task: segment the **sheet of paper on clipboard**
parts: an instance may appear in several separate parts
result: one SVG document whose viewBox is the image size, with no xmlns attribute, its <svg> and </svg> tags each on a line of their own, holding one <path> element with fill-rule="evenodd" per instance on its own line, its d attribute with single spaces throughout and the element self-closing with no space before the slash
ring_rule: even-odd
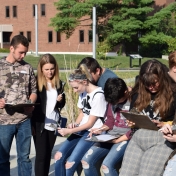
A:
<svg viewBox="0 0 176 176">
<path fill-rule="evenodd" d="M 112 135 L 106 134 L 99 134 L 101 135 L 93 136 L 90 138 L 90 137 L 84 140 L 90 141 L 99 142 L 105 142 L 118 138 L 118 137 Z"/>
<path fill-rule="evenodd" d="M 147 115 L 137 114 L 129 112 L 122 112 L 124 111 L 121 112 L 122 114 L 126 119 L 135 123 L 135 127 L 137 128 L 141 128 L 145 129 L 154 130 L 156 131 L 160 129 L 150 120 L 150 119 Z"/>
</svg>

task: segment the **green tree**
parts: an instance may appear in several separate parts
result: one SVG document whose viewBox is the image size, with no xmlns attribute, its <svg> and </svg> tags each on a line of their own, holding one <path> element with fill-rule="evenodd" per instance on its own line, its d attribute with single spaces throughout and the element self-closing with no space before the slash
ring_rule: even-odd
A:
<svg viewBox="0 0 176 176">
<path fill-rule="evenodd" d="M 170 52 L 171 48 L 173 48 L 172 44 L 174 44 L 175 43 L 169 41 L 173 41 L 176 36 L 176 29 L 175 22 L 176 24 L 175 17 L 176 7 L 176 3 L 173 3 L 171 4 L 157 12 L 153 15 L 147 17 L 147 18 L 143 25 L 143 32 L 141 37 L 139 40 L 141 43 L 143 47 L 143 50 L 147 50 L 145 55 L 145 52 L 144 55 L 148 56 L 147 54 L 149 53 L 148 51 L 154 49 L 152 50 L 156 50 L 152 52 L 157 54 L 152 55 L 154 56 L 158 56 L 161 57 L 161 56 L 163 53 L 163 51 L 167 50 L 167 52 Z"/>
<path fill-rule="evenodd" d="M 143 48 L 149 48 L 154 45 L 160 45 L 159 48 L 162 46 L 167 47 L 167 42 L 170 37 L 174 37 L 175 33 L 175 19 L 172 19 L 173 12 L 175 12 L 176 2 L 166 7 L 155 13 L 153 8 L 154 0 L 89 0 L 60 0 L 54 4 L 59 12 L 51 20 L 51 26 L 53 26 L 56 31 L 62 32 L 66 34 L 67 38 L 71 36 L 76 27 L 81 24 L 82 20 L 88 20 L 92 19 L 92 8 L 95 4 L 97 8 L 97 35 L 102 37 L 106 42 L 105 42 L 109 47 L 111 49 L 118 44 L 121 44 L 124 52 L 125 53 L 133 52 L 129 46 L 135 45 L 139 45 Z M 86 19 L 82 19 L 83 15 L 87 17 Z M 104 43 L 102 41 L 102 46 Z"/>
</svg>

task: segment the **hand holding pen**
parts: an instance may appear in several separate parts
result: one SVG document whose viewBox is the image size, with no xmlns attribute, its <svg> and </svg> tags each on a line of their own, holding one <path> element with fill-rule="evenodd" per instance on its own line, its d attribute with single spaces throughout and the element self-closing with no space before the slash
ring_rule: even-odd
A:
<svg viewBox="0 0 176 176">
<path fill-rule="evenodd" d="M 104 126 L 100 128 L 96 128 L 92 129 L 91 130 L 88 136 L 91 138 L 93 134 L 101 134 L 104 128 L 105 129 L 108 127 Z"/>
</svg>

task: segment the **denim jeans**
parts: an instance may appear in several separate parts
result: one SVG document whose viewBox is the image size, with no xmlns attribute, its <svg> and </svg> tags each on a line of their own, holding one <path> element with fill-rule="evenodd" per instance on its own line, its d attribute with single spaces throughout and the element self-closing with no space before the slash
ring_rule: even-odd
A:
<svg viewBox="0 0 176 176">
<path fill-rule="evenodd" d="M 97 176 L 99 175 L 96 168 L 96 163 L 101 159 L 104 157 L 105 157 L 102 164 L 103 165 L 107 167 L 107 169 L 102 169 L 103 172 L 105 176 L 118 176 L 117 170 L 116 169 L 116 165 L 122 161 L 124 153 L 128 143 L 128 141 L 124 141 L 116 144 L 108 143 L 100 143 L 100 146 L 92 146 L 84 156 L 82 159 L 84 161 L 88 163 L 86 164 L 84 164 L 83 167 L 85 175 L 86 176 Z"/>
<path fill-rule="evenodd" d="M 165 169 L 163 176 L 175 176 L 176 174 L 176 155 L 174 155 L 169 161 Z"/>
<path fill-rule="evenodd" d="M 71 134 L 67 139 L 61 146 L 58 151 L 62 153 L 62 157 L 56 161 L 55 162 L 55 176 L 73 176 L 75 171 L 81 160 L 84 155 L 94 143 L 94 142 L 84 140 L 86 139 L 89 133 L 90 132 L 85 130 L 78 133 L 83 136 L 80 136 L 75 134 Z M 68 168 L 70 169 L 65 169 L 65 165 L 66 161 L 73 163 L 72 167 Z"/>
<path fill-rule="evenodd" d="M 0 125 L 0 176 L 10 176 L 10 161 L 9 163 L 10 155 L 10 151 L 14 135 L 16 137 L 17 155 L 18 171 L 18 175 L 21 176 L 31 176 L 32 170 L 32 164 L 29 158 L 31 142 L 31 128 L 30 119 L 27 119 L 27 120 L 19 124 L 9 125 Z"/>
</svg>

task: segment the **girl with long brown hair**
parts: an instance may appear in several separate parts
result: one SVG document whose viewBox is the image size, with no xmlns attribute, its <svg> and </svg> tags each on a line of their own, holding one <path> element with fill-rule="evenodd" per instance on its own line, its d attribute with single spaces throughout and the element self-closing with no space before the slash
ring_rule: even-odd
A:
<svg viewBox="0 0 176 176">
<path fill-rule="evenodd" d="M 130 108 L 141 114 L 147 115 L 156 125 L 160 129 L 163 125 L 169 121 L 173 121 L 175 112 L 175 102 L 174 93 L 172 87 L 171 79 L 168 74 L 164 65 L 160 62 L 156 60 L 147 60 L 141 67 L 139 77 L 132 91 L 131 96 L 131 106 Z M 121 170 L 120 172 L 120 176 L 132 176 L 136 175 L 145 176 L 151 175 L 152 176 L 159 176 L 163 171 L 164 164 L 170 154 L 173 150 L 173 146 L 170 142 L 165 140 L 162 135 L 160 131 L 149 130 L 145 129 L 138 129 L 134 134 L 132 138 L 127 147 L 124 157 Z"/>
</svg>

